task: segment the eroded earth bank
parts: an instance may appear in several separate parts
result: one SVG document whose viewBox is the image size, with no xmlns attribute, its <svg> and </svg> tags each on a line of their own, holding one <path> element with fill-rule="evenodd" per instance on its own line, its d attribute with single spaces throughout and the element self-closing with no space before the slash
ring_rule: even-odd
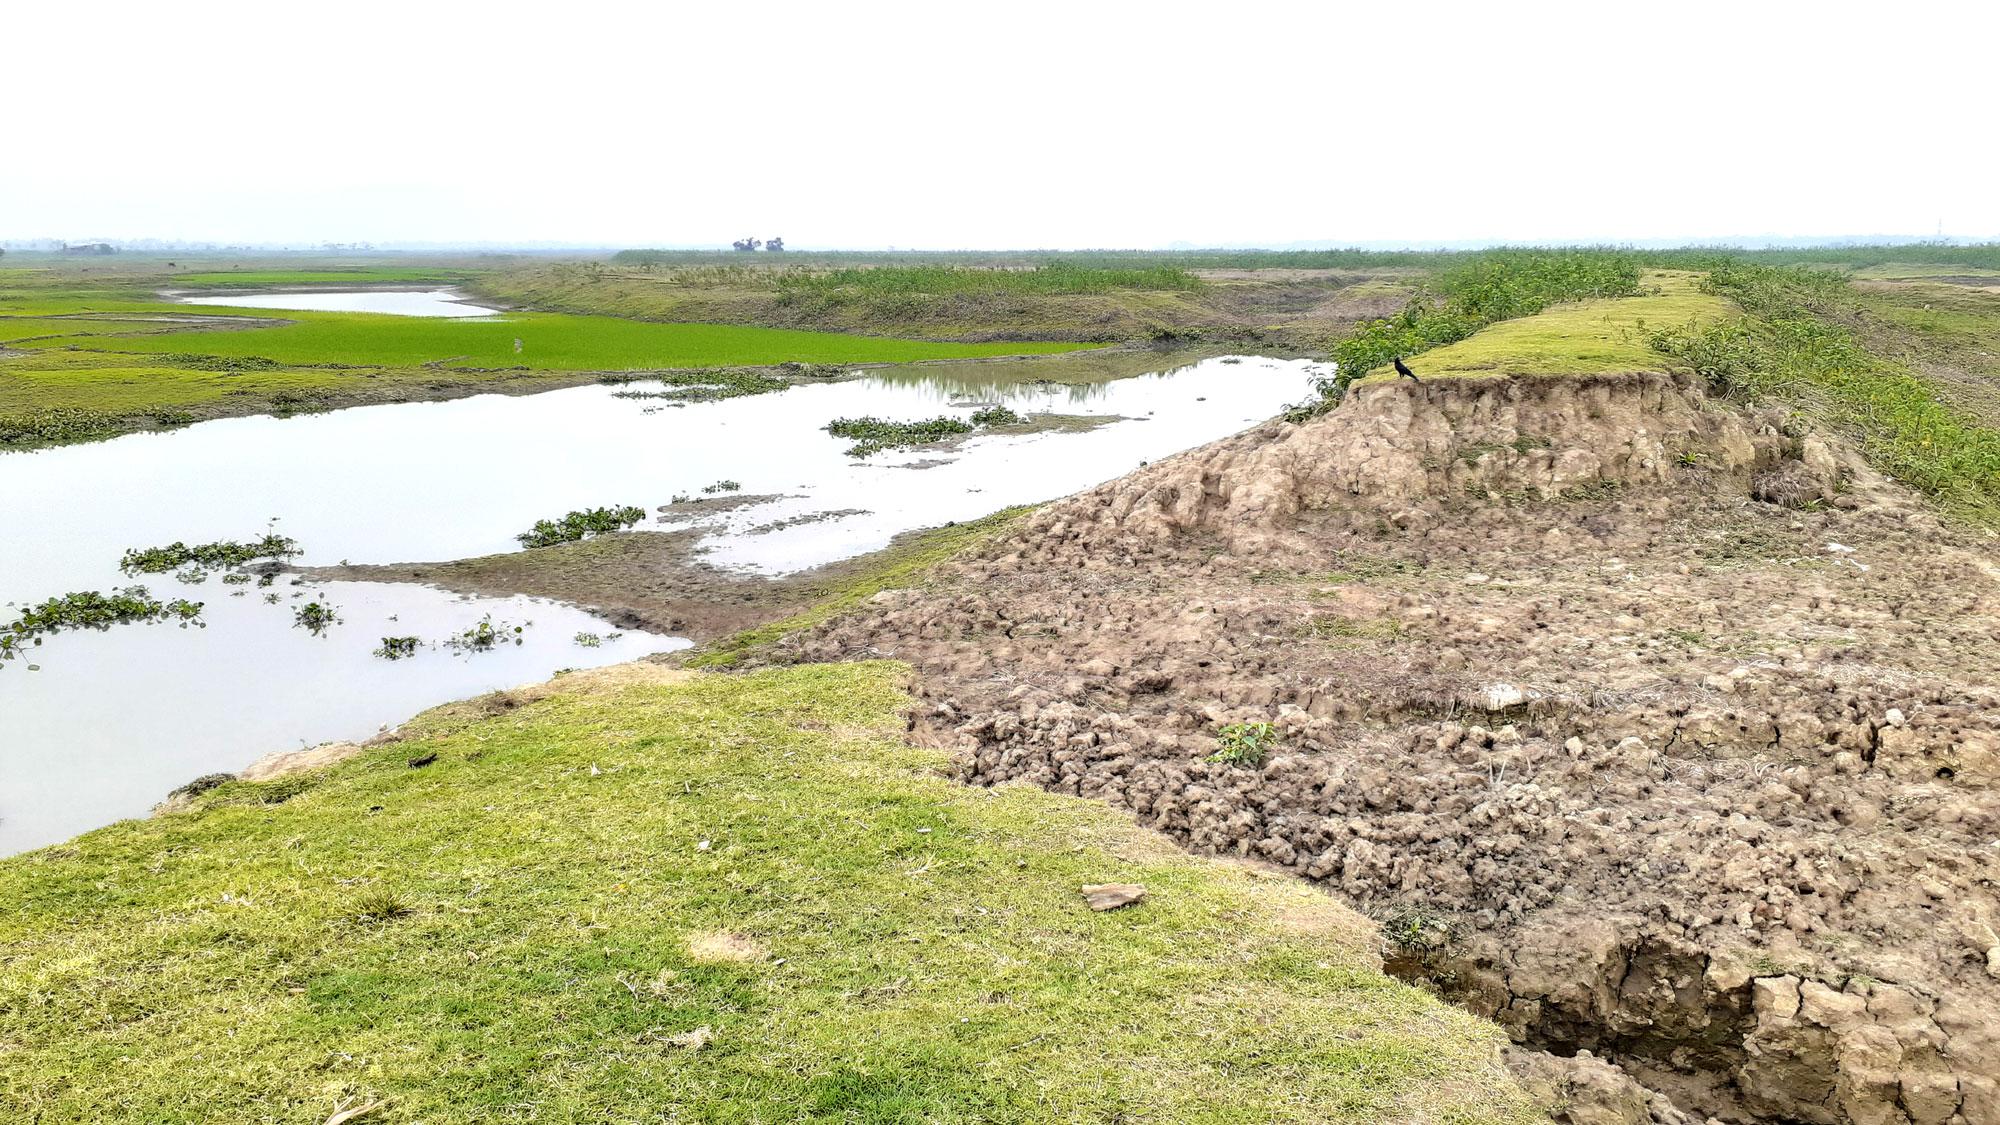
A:
<svg viewBox="0 0 2000 1125">
<path fill-rule="evenodd" d="M 915 730 L 951 746 L 961 776 L 979 784 L 1019 780 L 1110 801 L 1199 851 L 1242 854 L 1319 882 L 1385 922 L 1391 966 L 1501 1023 L 1524 1048 L 1518 1065 L 1577 1121 L 2000 1122 L 2000 691 L 2000 573 L 1991 539 L 1943 526 L 1912 496 L 1777 412 L 1750 415 L 1711 400 L 1686 377 L 1636 373 L 1586 378 L 1508 378 L 1358 385 L 1339 408 L 1299 425 L 1275 421 L 1052 505 L 944 569 L 928 588 L 895 591 L 782 645 L 780 660 L 894 657 L 917 667 Z M 1266 755 L 1214 760 L 1231 725 L 1270 722 L 1278 739 Z"/>
</svg>

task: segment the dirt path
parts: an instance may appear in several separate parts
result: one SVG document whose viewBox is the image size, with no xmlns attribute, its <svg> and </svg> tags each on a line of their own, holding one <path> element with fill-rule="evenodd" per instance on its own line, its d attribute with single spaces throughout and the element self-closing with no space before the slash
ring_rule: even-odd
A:
<svg viewBox="0 0 2000 1125">
<path fill-rule="evenodd" d="M 783 645 L 780 660 L 894 656 L 918 668 L 916 730 L 953 748 L 961 776 L 980 784 L 1020 779 L 1113 802 L 1198 850 L 1246 854 L 1319 882 L 1384 921 L 1392 963 L 1559 1058 L 1527 1056 L 1566 1089 L 1598 1088 L 1624 1109 L 1582 1119 L 1975 1123 L 2000 1122 L 2000 585 L 1992 541 L 1944 529 L 1909 496 L 1777 415 L 1745 417 L 1667 375 L 1361 386 L 1340 409 L 1300 427 L 1275 422 L 1050 506 L 921 589 L 898 591 Z M 1257 741 L 1256 723 L 1272 723 L 1269 756 L 1220 762 L 1217 751 Z M 1608 1059 L 1678 1105 L 1645 1097 L 1603 1060 Z"/>
</svg>

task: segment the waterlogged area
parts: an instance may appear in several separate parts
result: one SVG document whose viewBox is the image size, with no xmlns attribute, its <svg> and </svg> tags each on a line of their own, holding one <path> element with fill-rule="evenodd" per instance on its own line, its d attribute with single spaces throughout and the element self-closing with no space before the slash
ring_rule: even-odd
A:
<svg viewBox="0 0 2000 1125">
<path fill-rule="evenodd" d="M 1069 493 L 1269 417 L 1306 392 L 1309 364 L 1275 359 L 1128 357 L 1115 361 L 1050 360 L 911 366 L 765 394 L 705 401 L 660 396 L 685 392 L 656 383 L 586 386 L 536 395 L 366 407 L 315 415 L 239 418 L 0 458 L 0 622 L 51 596 L 144 584 L 154 596 L 204 602 L 198 628 L 167 621 L 57 634 L 0 669 L 0 854 L 51 842 L 119 817 L 141 814 L 172 788 L 204 773 L 239 769 L 266 752 L 370 735 L 432 705 L 553 674 L 685 646 L 686 640 L 620 630 L 578 608 L 520 598 L 469 598 L 422 586 L 348 582 L 297 584 L 292 573 L 185 584 L 172 573 L 124 575 L 117 564 L 127 548 L 256 538 L 272 529 L 298 543 L 297 565 L 439 561 L 518 549 L 515 537 L 541 520 L 604 505 L 638 505 L 647 515 L 634 531 L 698 528 L 697 560 L 746 574 L 781 575 L 885 547 L 895 535 Z M 850 457 L 851 442 L 823 430 L 835 418 L 958 419 L 1003 404 L 1026 422 L 979 428 L 943 444 Z M 446 643 L 485 621 L 499 627 L 499 643 L 477 650 Z M 418 637 L 415 655 L 395 661 L 376 654 L 387 637 Z M 315 631 L 307 605 L 325 605 L 335 621 Z"/>
<path fill-rule="evenodd" d="M 228 295 L 198 294 L 176 294 L 176 299 L 187 304 L 242 308 L 311 311 L 375 313 L 410 316 L 464 318 L 494 316 L 497 310 L 470 303 L 470 299 L 453 289 L 396 290 L 375 288 L 355 291 L 305 290 L 290 292 L 265 292 Z"/>
</svg>

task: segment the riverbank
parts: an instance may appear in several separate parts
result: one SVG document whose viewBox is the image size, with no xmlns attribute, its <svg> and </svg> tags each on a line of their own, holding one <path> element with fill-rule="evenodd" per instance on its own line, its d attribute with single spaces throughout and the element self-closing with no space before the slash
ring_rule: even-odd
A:
<svg viewBox="0 0 2000 1125">
<path fill-rule="evenodd" d="M 702 1121 L 843 1117 L 956 1120 L 1083 1119 L 1529 1122 L 1533 1117 L 1499 1063 L 1496 1033 L 1376 970 L 1369 927 L 1321 894 L 1229 864 L 1187 856 L 1099 805 L 1027 789 L 968 790 L 936 775 L 941 756 L 901 742 L 899 669 L 877 662 L 724 677 L 661 671 L 565 677 L 534 703 L 490 697 L 481 716 L 415 723 L 409 737 L 320 772 L 214 788 L 185 813 L 112 827 L 0 865 L 0 894 L 20 906 L 0 922 L 0 1077 L 12 1103 L 40 1121 L 324 1119 L 338 1108 L 381 1103 L 381 1120 L 483 1121 L 530 1103 L 539 1118 L 677 1113 Z M 1092 912 L 1079 888 L 1096 883 L 1144 884 L 1145 899 L 1117 911 Z"/>
</svg>

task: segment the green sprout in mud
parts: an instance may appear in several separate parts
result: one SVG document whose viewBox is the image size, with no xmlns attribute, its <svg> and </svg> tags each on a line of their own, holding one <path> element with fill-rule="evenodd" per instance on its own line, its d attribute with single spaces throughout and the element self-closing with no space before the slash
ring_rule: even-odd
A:
<svg viewBox="0 0 2000 1125">
<path fill-rule="evenodd" d="M 132 586 L 107 594 L 96 591 L 75 592 L 31 606 L 15 620 L 0 627 L 0 664 L 19 655 L 27 648 L 41 645 L 45 636 L 74 629 L 105 630 L 115 624 L 172 620 L 184 627 L 202 624 L 198 619 L 204 603 L 178 599 L 163 602 L 152 598 L 146 586 Z"/>
<path fill-rule="evenodd" d="M 525 548 L 534 549 L 582 540 L 588 536 L 620 530 L 644 519 L 646 514 L 644 509 L 634 506 L 619 506 L 573 511 L 558 520 L 539 520 L 529 532 L 515 536 Z"/>
<path fill-rule="evenodd" d="M 1252 767 L 1262 765 L 1271 749 L 1279 743 L 1282 737 L 1271 722 L 1240 722 L 1223 725 L 1217 729 L 1218 749 L 1207 758 L 1212 763 Z"/>
<path fill-rule="evenodd" d="M 597 634 L 585 631 L 574 634 L 574 643 L 581 647 L 592 648 L 597 648 L 601 646 L 604 639 Z"/>
<path fill-rule="evenodd" d="M 338 624 L 340 620 L 334 607 L 315 599 L 297 607 L 295 611 L 295 626 L 306 630 L 314 636 L 324 636 L 333 625 Z"/>
<path fill-rule="evenodd" d="M 373 651 L 373 655 L 383 659 L 394 661 L 414 656 L 421 642 L 419 637 L 409 636 L 390 637 L 386 636 L 381 639 L 381 646 Z"/>
</svg>

